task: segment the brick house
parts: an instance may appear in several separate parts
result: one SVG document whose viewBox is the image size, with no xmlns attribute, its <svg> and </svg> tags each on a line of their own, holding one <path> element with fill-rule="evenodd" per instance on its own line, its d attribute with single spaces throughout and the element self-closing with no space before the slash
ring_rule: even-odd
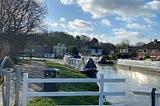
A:
<svg viewBox="0 0 160 106">
<path fill-rule="evenodd" d="M 137 57 L 142 57 L 143 58 L 147 56 L 158 58 L 160 57 L 160 40 L 159 42 L 156 38 L 154 41 L 144 45 L 138 48 L 137 53 Z"/>
<path fill-rule="evenodd" d="M 136 50 L 137 48 L 132 46 L 126 45 L 121 45 L 123 46 L 116 47 L 115 52 L 114 50 L 114 55 L 118 56 L 116 57 L 119 58 L 127 58 L 136 57 Z"/>
</svg>

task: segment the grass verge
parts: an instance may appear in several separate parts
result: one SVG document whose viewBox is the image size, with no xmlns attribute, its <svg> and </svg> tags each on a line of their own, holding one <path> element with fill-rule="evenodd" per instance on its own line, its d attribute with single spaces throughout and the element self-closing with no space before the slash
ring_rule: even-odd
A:
<svg viewBox="0 0 160 106">
<path fill-rule="evenodd" d="M 61 97 L 45 98 L 35 98 L 30 101 L 29 100 L 28 106 L 48 106 L 65 105 L 98 105 L 99 101 L 99 97 L 97 96 L 83 96 L 79 97 L 77 96 L 75 97 Z M 78 71 L 65 65 L 64 65 L 57 63 L 48 61 L 44 61 L 46 65 L 50 68 L 52 68 L 52 67 L 60 69 L 60 78 L 87 78 L 87 76 L 83 74 L 82 74 Z M 95 83 L 63 83 L 64 84 L 59 84 L 59 91 L 63 92 L 64 91 L 68 92 L 71 91 L 75 91 L 73 92 L 80 91 L 98 91 L 99 89 L 97 84 Z M 111 104 L 108 102 L 104 103 L 107 104 Z"/>
</svg>

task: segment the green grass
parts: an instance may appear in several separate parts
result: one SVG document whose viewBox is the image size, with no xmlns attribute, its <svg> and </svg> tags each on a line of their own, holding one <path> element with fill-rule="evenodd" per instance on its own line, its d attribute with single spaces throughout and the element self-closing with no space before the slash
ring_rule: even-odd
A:
<svg viewBox="0 0 160 106">
<path fill-rule="evenodd" d="M 99 97 L 97 96 L 79 96 L 81 97 L 75 96 L 77 97 L 54 97 L 51 99 L 52 98 L 45 98 L 45 100 L 42 99 L 44 98 L 37 98 L 30 100 L 28 106 L 46 106 L 63 105 L 98 105 L 99 101 Z M 84 91 L 98 91 L 99 89 L 97 84 L 95 83 L 62 83 L 64 84 L 59 84 L 59 91 L 63 92 L 64 91 L 68 92 L 71 91 L 75 91 L 73 92 L 79 91 L 83 92 Z M 83 74 L 82 74 L 78 71 L 65 65 L 64 65 L 57 63 L 48 61 L 44 61 L 46 65 L 50 68 L 52 67 L 60 69 L 60 78 L 87 78 L 87 76 Z M 104 104 L 111 104 L 108 102 Z M 51 101 L 52 100 L 52 103 Z M 45 103 L 46 102 L 48 103 Z"/>
<path fill-rule="evenodd" d="M 25 64 L 29 64 L 30 63 L 30 59 L 19 59 L 18 62 L 19 65 Z"/>
</svg>

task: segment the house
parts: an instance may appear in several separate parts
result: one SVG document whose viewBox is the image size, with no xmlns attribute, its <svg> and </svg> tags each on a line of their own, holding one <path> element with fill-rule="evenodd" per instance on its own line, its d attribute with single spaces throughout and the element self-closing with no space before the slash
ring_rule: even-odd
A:
<svg viewBox="0 0 160 106">
<path fill-rule="evenodd" d="M 56 58 L 60 58 L 64 57 L 64 56 L 67 51 L 67 47 L 63 44 L 58 43 L 58 45 L 54 46 L 53 47 L 53 53 L 54 53 Z"/>
<path fill-rule="evenodd" d="M 137 57 L 142 57 L 143 58 L 147 56 L 158 58 L 160 57 L 160 40 L 159 42 L 156 38 L 155 40 L 138 48 L 137 53 Z"/>
<path fill-rule="evenodd" d="M 102 49 L 100 48 L 92 48 L 91 51 L 91 56 L 98 56 L 102 55 Z"/>
<path fill-rule="evenodd" d="M 52 51 L 52 48 L 47 46 L 34 46 L 36 47 L 32 47 L 31 46 L 30 51 L 33 57 L 38 57 L 45 58 L 43 57 L 50 58 L 54 58 L 54 55 Z"/>
<path fill-rule="evenodd" d="M 127 45 L 123 45 L 118 47 L 117 47 L 114 52 L 114 55 L 118 56 L 116 57 L 119 58 L 127 58 L 136 57 L 136 49 L 138 48 L 131 46 Z"/>
<path fill-rule="evenodd" d="M 30 57 L 30 56 L 34 57 L 45 58 L 43 57 L 50 58 L 54 58 L 55 57 L 53 53 L 52 48 L 48 46 L 32 46 L 32 47 L 24 49 L 25 50 L 21 51 L 18 52 L 19 56 L 26 57 Z"/>
</svg>

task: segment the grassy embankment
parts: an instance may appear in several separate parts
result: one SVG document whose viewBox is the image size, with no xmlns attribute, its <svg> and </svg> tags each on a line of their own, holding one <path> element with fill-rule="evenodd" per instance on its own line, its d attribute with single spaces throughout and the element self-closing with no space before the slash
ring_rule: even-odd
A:
<svg viewBox="0 0 160 106">
<path fill-rule="evenodd" d="M 45 98 L 35 98 L 30 101 L 29 100 L 28 106 L 48 106 L 65 105 L 98 105 L 99 100 L 98 96 L 89 96 L 79 97 L 75 96 L 77 97 L 61 97 Z M 47 61 L 45 61 L 45 63 L 48 67 L 52 67 L 60 69 L 60 77 L 63 78 L 88 78 L 83 74 L 76 70 L 61 64 Z M 59 85 L 59 91 L 98 91 L 98 85 L 95 83 L 65 83 Z M 104 104 L 109 104 L 108 102 Z"/>
</svg>

